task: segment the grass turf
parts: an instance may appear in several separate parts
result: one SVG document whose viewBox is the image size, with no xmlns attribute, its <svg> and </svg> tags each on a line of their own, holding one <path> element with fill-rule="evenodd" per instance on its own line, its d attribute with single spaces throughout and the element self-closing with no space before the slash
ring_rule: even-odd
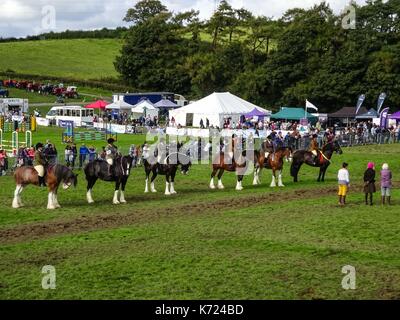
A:
<svg viewBox="0 0 400 320">
<path fill-rule="evenodd" d="M 10 69 L 18 73 L 74 78 L 84 80 L 117 77 L 117 73 L 113 65 L 116 56 L 117 56 L 122 45 L 122 41 L 117 39 L 75 39 L 71 40 L 54 40 L 32 41 L 0 43 L 0 70 L 6 71 Z"/>
<path fill-rule="evenodd" d="M 95 205 L 86 204 L 84 179 L 81 172 L 77 190 L 61 191 L 59 199 L 63 209 L 48 213 L 45 209 L 47 192 L 43 189 L 28 188 L 23 194 L 23 200 L 27 206 L 19 211 L 10 208 L 14 186 L 11 177 L 1 177 L 0 213 L 0 297 L 6 299 L 228 299 L 400 299 L 399 209 L 399 190 L 394 190 L 392 207 L 364 206 L 361 190 L 362 175 L 368 161 L 374 160 L 379 167 L 383 162 L 389 162 L 398 182 L 400 145 L 345 148 L 343 155 L 334 157 L 324 185 L 315 182 L 317 172 L 312 168 L 302 168 L 299 184 L 291 183 L 287 165 L 284 174 L 285 189 L 269 189 L 270 172 L 263 171 L 263 186 L 251 186 L 252 177 L 246 177 L 243 192 L 234 192 L 234 174 L 224 174 L 225 191 L 208 190 L 210 167 L 197 165 L 193 167 L 188 177 L 179 175 L 176 180 L 177 196 L 169 197 L 163 196 L 164 179 L 159 177 L 156 184 L 159 194 L 144 194 L 144 168 L 134 169 L 127 186 L 127 205 L 111 206 L 114 185 L 98 181 L 94 189 Z M 336 203 L 336 173 L 342 161 L 348 162 L 353 185 L 350 190 L 348 207 L 340 208 Z M 41 289 L 41 268 L 45 265 L 54 265 L 57 272 L 57 289 L 49 291 Z M 345 265 L 355 266 L 357 273 L 357 290 L 344 291 L 341 286 L 342 277 L 341 268 Z M 131 142 L 140 143 L 145 137 L 137 136 L 121 136 L 118 144 L 126 148 Z M 57 129 L 46 129 L 34 139 L 58 137 Z"/>
</svg>

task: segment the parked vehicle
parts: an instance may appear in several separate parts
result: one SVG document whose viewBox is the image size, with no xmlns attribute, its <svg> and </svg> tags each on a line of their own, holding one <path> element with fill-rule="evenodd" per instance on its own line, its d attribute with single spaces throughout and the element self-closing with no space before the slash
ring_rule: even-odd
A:
<svg viewBox="0 0 400 320">
<path fill-rule="evenodd" d="M 94 109 L 88 109 L 78 106 L 57 106 L 52 108 L 47 114 L 46 118 L 52 121 L 55 121 L 58 126 L 60 121 L 74 121 L 75 126 L 79 127 L 86 123 L 93 123 L 94 117 Z"/>
</svg>

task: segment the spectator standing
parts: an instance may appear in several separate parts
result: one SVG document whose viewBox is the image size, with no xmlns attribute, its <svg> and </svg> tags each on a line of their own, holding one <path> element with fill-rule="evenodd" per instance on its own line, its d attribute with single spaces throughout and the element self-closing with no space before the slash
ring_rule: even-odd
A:
<svg viewBox="0 0 400 320">
<path fill-rule="evenodd" d="M 375 180 L 375 173 L 376 175 L 374 168 L 375 167 L 374 163 L 370 162 L 369 164 L 368 162 L 368 167 L 364 174 L 364 183 L 365 203 L 367 205 L 373 205 L 373 195 L 376 191 Z M 368 199 L 369 197 L 369 201 L 368 203 Z"/>
<path fill-rule="evenodd" d="M 348 169 L 348 165 L 347 163 L 343 163 L 341 168 L 338 172 L 338 178 L 339 190 L 338 194 L 339 198 L 339 205 L 343 206 L 346 204 L 346 200 L 348 189 L 350 185 L 350 177 Z"/>
<path fill-rule="evenodd" d="M 95 147 L 94 146 L 90 146 L 89 149 L 89 162 L 92 162 L 96 160 L 96 158 L 97 152 Z"/>
<path fill-rule="evenodd" d="M 89 150 L 85 144 L 82 144 L 79 151 L 79 168 L 82 168 L 85 161 L 86 161 L 86 157 L 88 156 L 89 152 Z"/>
<path fill-rule="evenodd" d="M 381 202 L 383 206 L 387 200 L 388 205 L 391 205 L 391 198 L 392 178 L 392 173 L 389 169 L 389 165 L 386 163 L 382 165 L 381 178 Z"/>
</svg>

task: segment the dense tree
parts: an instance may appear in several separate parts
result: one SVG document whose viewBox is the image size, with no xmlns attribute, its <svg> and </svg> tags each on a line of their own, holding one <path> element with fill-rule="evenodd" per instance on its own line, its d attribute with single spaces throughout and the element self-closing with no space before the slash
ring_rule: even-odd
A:
<svg viewBox="0 0 400 320">
<path fill-rule="evenodd" d="M 135 6 L 129 9 L 124 19 L 124 21 L 128 22 L 132 22 L 136 24 L 144 23 L 145 22 L 159 14 L 167 11 L 167 7 L 166 7 L 158 0 L 142 0 L 137 2 Z"/>
<path fill-rule="evenodd" d="M 229 90 L 261 105 L 276 109 L 283 105 L 303 105 L 306 99 L 312 100 L 323 111 L 329 112 L 344 106 L 353 106 L 360 93 L 367 93 L 366 106 L 375 106 L 378 95 L 383 91 L 388 94 L 387 103 L 394 107 L 400 104 L 400 0 L 369 0 L 362 6 L 355 4 L 357 16 L 356 30 L 341 27 L 345 14 L 335 15 L 325 1 L 307 10 L 295 8 L 287 11 L 280 20 L 274 20 L 261 16 L 254 16 L 245 9 L 235 9 L 226 0 L 220 1 L 218 8 L 208 21 L 200 21 L 198 12 L 192 11 L 172 14 L 158 1 L 139 1 L 126 15 L 134 24 L 127 33 L 125 44 L 115 64 L 123 79 L 133 86 L 145 90 L 171 90 L 187 95 L 191 98 L 197 98 L 213 92 Z"/>
</svg>

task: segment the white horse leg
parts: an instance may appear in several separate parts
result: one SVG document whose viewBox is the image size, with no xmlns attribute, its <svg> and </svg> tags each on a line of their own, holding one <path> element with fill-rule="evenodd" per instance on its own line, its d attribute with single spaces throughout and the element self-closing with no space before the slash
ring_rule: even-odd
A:
<svg viewBox="0 0 400 320">
<path fill-rule="evenodd" d="M 214 180 L 214 178 L 211 178 L 210 185 L 209 184 L 210 189 L 215 189 Z"/>
<path fill-rule="evenodd" d="M 177 193 L 174 188 L 174 182 L 171 182 L 170 185 L 170 193 L 173 194 L 177 194 Z"/>
<path fill-rule="evenodd" d="M 119 190 L 115 190 L 113 200 L 113 204 L 118 205 L 116 204 L 120 204 L 120 201 L 118 200 Z"/>
<path fill-rule="evenodd" d="M 17 185 L 14 194 L 14 199 L 13 197 L 12 207 L 15 208 L 20 208 L 21 206 L 20 195 L 22 187 L 21 185 Z"/>
<path fill-rule="evenodd" d="M 47 209 L 52 210 L 56 209 L 54 202 L 54 199 L 53 192 L 49 192 L 48 197 L 48 202 Z"/>
<path fill-rule="evenodd" d="M 239 191 L 243 190 L 242 185 L 241 187 L 241 183 L 239 180 L 237 181 L 236 190 Z"/>
<path fill-rule="evenodd" d="M 257 180 L 258 184 L 261 184 L 260 176 L 262 168 L 258 168 L 257 176 Z"/>
<path fill-rule="evenodd" d="M 151 191 L 152 193 L 156 193 L 158 191 L 155 189 L 155 185 L 154 182 L 155 181 L 151 182 Z"/>
<path fill-rule="evenodd" d="M 278 181 L 278 186 L 281 187 L 285 187 L 282 181 L 282 171 L 279 172 Z"/>
<path fill-rule="evenodd" d="M 276 179 L 274 174 L 272 174 L 272 181 L 270 187 L 276 187 Z"/>
<path fill-rule="evenodd" d="M 171 193 L 169 189 L 170 183 L 166 182 L 165 196 L 166 195 L 171 195 Z"/>
<path fill-rule="evenodd" d="M 94 201 L 92 197 L 92 189 L 90 189 L 87 191 L 87 195 L 86 193 L 88 203 L 90 204 L 94 203 Z"/>
<path fill-rule="evenodd" d="M 18 198 L 17 198 L 19 206 L 22 207 L 24 206 L 22 202 L 21 195 L 22 192 L 24 188 L 25 187 L 21 186 L 18 193 Z"/>
<path fill-rule="evenodd" d="M 53 195 L 53 201 L 55 208 L 61 208 L 60 204 L 58 202 L 58 197 L 57 193 L 54 192 Z"/>
<path fill-rule="evenodd" d="M 253 185 L 258 185 L 259 183 L 258 172 L 259 168 L 257 167 L 255 170 L 254 174 Z"/>
<path fill-rule="evenodd" d="M 148 181 L 149 183 L 148 178 L 146 178 L 145 183 L 145 193 L 148 193 L 149 192 L 149 188 L 148 183 Z"/>
<path fill-rule="evenodd" d="M 221 190 L 225 188 L 222 182 L 222 178 L 218 180 L 218 189 L 222 189 Z"/>
<path fill-rule="evenodd" d="M 124 191 L 121 190 L 120 195 L 120 203 L 127 203 L 127 202 L 124 195 Z"/>
</svg>

